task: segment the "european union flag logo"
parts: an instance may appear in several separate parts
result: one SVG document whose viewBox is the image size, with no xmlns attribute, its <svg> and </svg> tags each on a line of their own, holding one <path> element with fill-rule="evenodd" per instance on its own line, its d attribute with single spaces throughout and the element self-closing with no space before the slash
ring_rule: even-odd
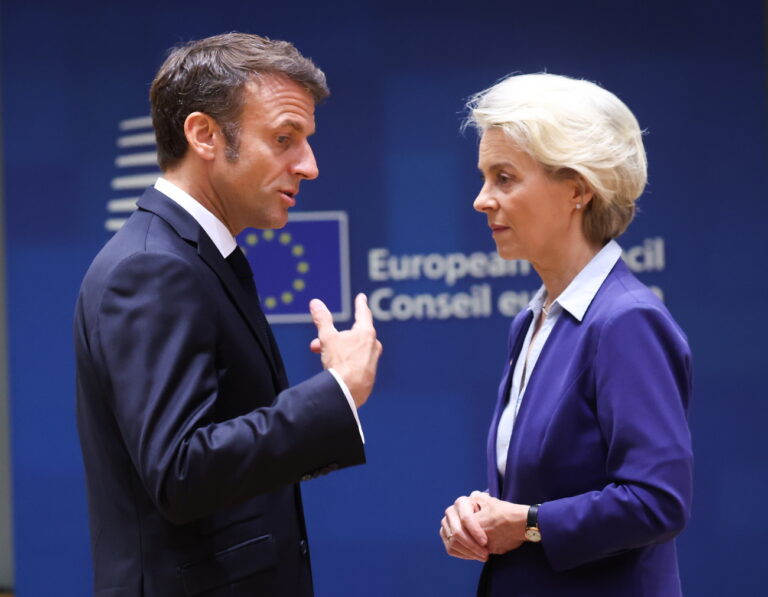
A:
<svg viewBox="0 0 768 597">
<path fill-rule="evenodd" d="M 323 212 L 299 212 L 290 214 L 287 225 L 281 230 L 260 230 L 248 229 L 237 236 L 238 244 L 244 251 L 253 270 L 263 309 L 270 323 L 291 323 L 312 321 L 307 308 L 309 300 L 316 297 L 324 301 L 338 322 L 350 319 L 349 261 L 347 213 L 339 211 Z"/>
</svg>

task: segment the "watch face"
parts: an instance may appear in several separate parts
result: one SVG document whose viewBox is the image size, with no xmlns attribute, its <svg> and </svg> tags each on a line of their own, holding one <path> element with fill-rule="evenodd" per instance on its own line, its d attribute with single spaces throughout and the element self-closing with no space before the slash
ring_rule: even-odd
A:
<svg viewBox="0 0 768 597">
<path fill-rule="evenodd" d="M 532 542 L 541 542 L 541 534 L 539 530 L 535 528 L 528 528 L 525 532 L 525 537 L 527 541 Z"/>
</svg>

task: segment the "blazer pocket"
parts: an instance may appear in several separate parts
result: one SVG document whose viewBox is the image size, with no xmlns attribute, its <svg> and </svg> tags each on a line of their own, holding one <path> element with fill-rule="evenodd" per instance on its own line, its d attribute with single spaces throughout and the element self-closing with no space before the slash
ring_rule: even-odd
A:
<svg viewBox="0 0 768 597">
<path fill-rule="evenodd" d="M 275 542 L 271 535 L 264 535 L 236 545 L 216 553 L 212 558 L 183 565 L 179 569 L 186 596 L 191 597 L 237 581 L 275 566 L 278 560 Z"/>
</svg>

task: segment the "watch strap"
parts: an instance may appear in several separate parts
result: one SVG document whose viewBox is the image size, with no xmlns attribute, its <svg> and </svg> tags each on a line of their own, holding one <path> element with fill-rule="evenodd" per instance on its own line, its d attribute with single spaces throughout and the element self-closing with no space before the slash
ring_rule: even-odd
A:
<svg viewBox="0 0 768 597">
<path fill-rule="evenodd" d="M 527 528 L 538 528 L 538 512 L 540 504 L 530 505 L 527 515 Z"/>
</svg>

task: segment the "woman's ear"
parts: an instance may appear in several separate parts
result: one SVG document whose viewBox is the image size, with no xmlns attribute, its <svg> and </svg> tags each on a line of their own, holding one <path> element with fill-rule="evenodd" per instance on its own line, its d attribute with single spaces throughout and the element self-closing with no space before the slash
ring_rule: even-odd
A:
<svg viewBox="0 0 768 597">
<path fill-rule="evenodd" d="M 572 191 L 570 201 L 573 208 L 579 210 L 585 209 L 593 198 L 594 194 L 593 190 L 580 174 L 574 173 L 574 176 L 570 180 L 572 187 Z"/>
</svg>

